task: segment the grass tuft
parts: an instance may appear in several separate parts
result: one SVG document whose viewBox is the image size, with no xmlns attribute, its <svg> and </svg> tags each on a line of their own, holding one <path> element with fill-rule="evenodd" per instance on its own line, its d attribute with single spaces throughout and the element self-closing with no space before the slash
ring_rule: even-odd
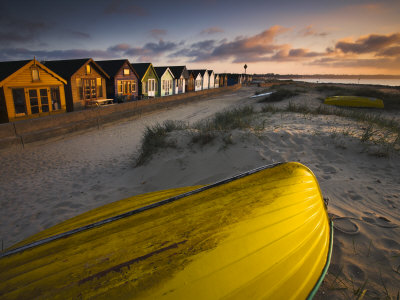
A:
<svg viewBox="0 0 400 300">
<path fill-rule="evenodd" d="M 143 134 L 141 142 L 141 147 L 138 152 L 139 154 L 137 159 L 135 165 L 138 166 L 145 164 L 160 148 L 165 148 L 169 147 L 174 148 L 176 147 L 176 143 L 167 140 L 167 134 L 175 130 L 182 130 L 187 128 L 187 125 L 183 122 L 177 122 L 168 120 L 161 124 L 158 123 L 152 126 L 147 126 Z"/>
</svg>

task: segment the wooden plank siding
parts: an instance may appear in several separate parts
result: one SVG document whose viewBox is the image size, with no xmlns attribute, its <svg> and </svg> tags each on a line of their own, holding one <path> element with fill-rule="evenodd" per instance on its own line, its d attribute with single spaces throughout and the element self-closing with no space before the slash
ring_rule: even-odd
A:
<svg viewBox="0 0 400 300">
<path fill-rule="evenodd" d="M 31 118 L 44 116 L 56 113 L 62 113 L 66 112 L 66 105 L 64 87 L 65 81 L 60 77 L 49 70 L 44 66 L 35 60 L 33 60 L 11 75 L 6 79 L 2 81 L 2 92 L 1 101 L 4 106 L 2 110 L 2 122 L 16 121 Z M 20 89 L 23 93 L 25 100 L 25 113 L 16 113 L 14 102 L 13 89 Z M 52 88 L 58 88 L 59 92 L 59 99 L 60 103 L 56 105 L 52 103 L 53 99 L 51 91 Z M 30 91 L 37 94 L 38 106 L 35 105 L 35 110 L 32 109 Z M 39 80 L 33 80 L 32 73 L 32 69 L 38 70 Z M 44 93 L 44 90 L 47 94 L 42 95 L 39 93 Z M 43 101 L 47 98 L 47 103 Z M 39 112 L 35 112 L 36 108 Z"/>
</svg>

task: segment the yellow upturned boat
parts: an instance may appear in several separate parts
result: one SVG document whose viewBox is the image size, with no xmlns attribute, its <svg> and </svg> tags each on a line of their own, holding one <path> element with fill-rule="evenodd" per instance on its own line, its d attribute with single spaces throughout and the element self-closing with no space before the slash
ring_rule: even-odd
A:
<svg viewBox="0 0 400 300">
<path fill-rule="evenodd" d="M 380 108 L 384 108 L 384 104 L 382 100 L 380 99 L 370 97 L 354 96 L 333 96 L 331 97 L 327 97 L 324 102 L 325 104 L 338 106 L 355 107 L 363 107 Z"/>
<path fill-rule="evenodd" d="M 259 168 L 211 185 L 173 189 L 136 196 L 107 205 L 74 218 L 44 231 L 1 253 L 0 264 L 0 299 L 8 299 L 219 299 L 299 299 L 312 298 L 321 283 L 329 264 L 332 246 L 332 228 L 316 178 L 309 169 L 298 163 L 284 163 Z"/>
</svg>

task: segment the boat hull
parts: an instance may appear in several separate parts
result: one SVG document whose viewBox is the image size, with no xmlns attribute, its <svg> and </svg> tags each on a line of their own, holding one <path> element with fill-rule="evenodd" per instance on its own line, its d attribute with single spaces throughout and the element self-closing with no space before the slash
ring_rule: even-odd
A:
<svg viewBox="0 0 400 300">
<path fill-rule="evenodd" d="M 133 299 L 219 299 L 224 298 L 247 299 L 304 299 L 314 294 L 329 265 L 332 241 L 332 229 L 316 178 L 309 169 L 298 163 L 286 163 L 261 168 L 208 186 L 175 189 L 136 196 L 110 204 L 67 221 L 36 235 L 3 253 L 0 262 L 0 296 L 4 299 L 38 298 Z M 75 230 L 92 224 L 100 224 L 80 231 Z M 114 220 L 115 215 L 124 217 Z"/>
<path fill-rule="evenodd" d="M 361 107 L 380 108 L 384 108 L 384 104 L 382 100 L 380 99 L 370 97 L 352 96 L 333 96 L 331 97 L 327 97 L 324 102 L 325 104 L 338 106 L 355 107 Z"/>
</svg>

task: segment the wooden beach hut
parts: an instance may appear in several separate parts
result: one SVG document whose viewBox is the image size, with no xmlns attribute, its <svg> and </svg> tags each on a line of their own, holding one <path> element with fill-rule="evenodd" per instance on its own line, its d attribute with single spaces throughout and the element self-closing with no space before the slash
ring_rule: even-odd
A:
<svg viewBox="0 0 400 300">
<path fill-rule="evenodd" d="M 202 77 L 202 90 L 208 89 L 209 87 L 209 78 L 208 71 L 206 69 L 202 69 L 200 70 L 199 70 Z"/>
<path fill-rule="evenodd" d="M 154 68 L 159 79 L 158 88 L 161 97 L 166 96 L 168 96 L 173 94 L 174 80 L 174 76 L 169 67 L 154 67 Z"/>
<path fill-rule="evenodd" d="M 219 74 L 215 74 L 215 78 L 214 85 L 215 88 L 219 88 L 220 78 Z"/>
<path fill-rule="evenodd" d="M 123 102 L 137 100 L 138 98 L 138 75 L 127 59 L 120 60 L 110 60 L 96 61 L 96 63 L 111 77 L 106 80 L 106 90 L 107 98 L 111 98 L 115 100 L 114 102 Z"/>
<path fill-rule="evenodd" d="M 172 66 L 170 67 L 169 67 L 174 76 L 174 94 L 178 94 L 185 93 L 188 88 L 188 83 L 189 75 L 188 71 L 185 66 Z"/>
<path fill-rule="evenodd" d="M 241 74 L 233 73 L 229 73 L 231 74 L 227 74 L 227 85 L 230 86 L 237 84 L 240 84 L 241 82 Z"/>
<path fill-rule="evenodd" d="M 158 87 L 159 79 L 156 73 L 152 64 L 150 63 L 136 63 L 131 65 L 136 71 L 139 77 L 139 98 L 141 99 L 157 97 L 159 96 L 159 92 Z"/>
<path fill-rule="evenodd" d="M 201 70 L 191 70 L 194 80 L 194 91 L 199 91 L 203 89 L 203 78 Z"/>
<path fill-rule="evenodd" d="M 83 109 L 94 104 L 102 104 L 112 100 L 113 99 L 107 99 L 106 94 L 106 82 L 110 77 L 101 67 L 90 58 L 85 58 L 83 59 L 59 60 L 49 61 L 45 61 L 44 65 L 58 74 L 62 77 L 67 80 L 67 85 L 65 90 L 67 110 L 69 112 Z"/>
<path fill-rule="evenodd" d="M 227 75 L 226 73 L 223 73 L 219 74 L 220 78 L 219 76 L 220 81 L 219 82 L 219 86 L 222 87 L 227 86 Z"/>
<path fill-rule="evenodd" d="M 184 92 L 191 92 L 195 91 L 195 81 L 194 72 L 193 74 L 192 70 L 188 70 L 188 74 L 187 87 L 185 89 L 187 90 Z"/>
<path fill-rule="evenodd" d="M 214 88 L 215 78 L 215 74 L 213 70 L 207 70 L 208 74 L 208 88 L 210 89 Z"/>
<path fill-rule="evenodd" d="M 64 90 L 64 86 L 67 82 L 62 77 L 39 62 L 35 59 L 31 60 L 17 61 L 0 62 L 0 123 L 12 122 L 29 118 L 46 116 L 52 114 L 66 112 L 66 106 Z"/>
</svg>

